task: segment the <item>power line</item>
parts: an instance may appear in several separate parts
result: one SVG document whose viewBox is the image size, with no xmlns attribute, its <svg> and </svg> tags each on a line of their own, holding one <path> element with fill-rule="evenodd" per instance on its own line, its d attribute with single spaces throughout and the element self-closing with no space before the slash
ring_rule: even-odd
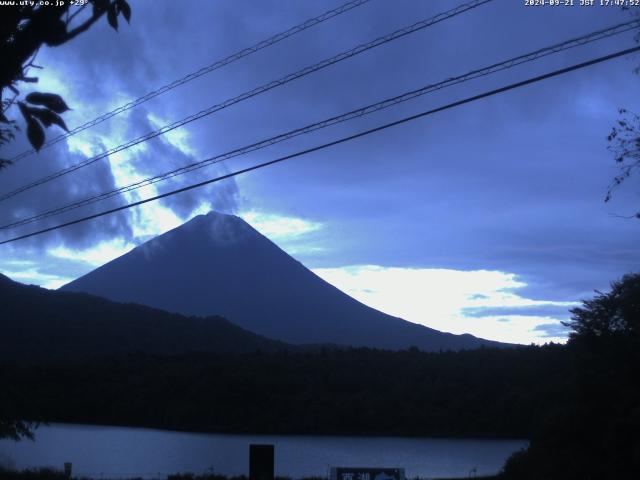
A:
<svg viewBox="0 0 640 480">
<path fill-rule="evenodd" d="M 640 51 L 640 45 L 557 70 L 521 81 L 439 107 L 410 116 L 330 142 L 272 160 L 204 181 L 118 207 L 107 210 L 58 225 L 1 241 L 0 245 L 17 241 L 80 223 L 157 200 L 195 189 L 209 184 L 214 183 L 233 177 L 302 156 L 353 140 L 433 114 L 505 92 L 603 62 L 629 54 Z"/>
<path fill-rule="evenodd" d="M 264 148 L 298 136 L 379 111 L 426 94 L 539 59 L 563 51 L 614 36 L 640 27 L 640 20 L 633 20 L 597 31 L 522 55 L 461 75 L 449 78 L 441 82 L 425 86 L 379 102 L 336 116 L 239 148 L 182 167 L 109 191 L 60 207 L 52 209 L 24 219 L 0 226 L 0 230 L 21 226 L 64 213 L 129 192 L 214 164 Z"/>
<path fill-rule="evenodd" d="M 44 143 L 40 150 L 53 145 L 73 135 L 103 122 L 111 118 L 191 81 L 268 47 L 305 30 L 369 2 L 371 0 L 353 0 L 313 18 L 309 19 L 304 22 L 226 57 L 159 88 L 108 112 Z M 39 151 L 34 149 L 28 149 L 9 160 L 13 162 L 19 161 Z"/>
<path fill-rule="evenodd" d="M 490 2 L 494 0 L 474 0 L 430 18 L 423 20 L 361 45 L 290 74 L 220 103 L 180 120 L 164 126 L 159 129 L 113 148 L 77 164 L 44 177 L 0 196 L 0 201 L 6 200 L 18 194 L 80 169 L 108 156 L 144 142 L 233 105 L 310 74 L 374 48 L 428 27 Z"/>
</svg>

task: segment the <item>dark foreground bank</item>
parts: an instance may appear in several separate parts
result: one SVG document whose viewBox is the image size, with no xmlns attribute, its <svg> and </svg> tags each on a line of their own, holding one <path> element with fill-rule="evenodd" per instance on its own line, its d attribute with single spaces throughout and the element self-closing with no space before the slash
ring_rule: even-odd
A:
<svg viewBox="0 0 640 480">
<path fill-rule="evenodd" d="M 26 470 L 17 472 L 0 468 L 0 480 L 70 480 L 62 471 L 48 469 Z M 230 477 L 219 475 L 213 475 L 209 474 L 199 475 L 188 473 L 180 473 L 167 476 L 158 480 L 250 480 L 245 476 Z M 298 480 L 327 480 L 323 477 L 306 477 Z M 500 478 L 493 476 L 491 477 L 473 477 L 479 480 L 492 480 Z M 96 480 L 89 477 L 70 477 L 79 480 Z M 291 477 L 275 477 L 275 480 L 291 480 Z M 118 480 L 140 480 L 135 477 L 125 479 L 118 476 Z M 111 480 L 101 476 L 100 480 Z M 411 480 L 422 480 L 419 477 Z M 452 479 L 436 479 L 439 480 L 454 480 Z"/>
</svg>

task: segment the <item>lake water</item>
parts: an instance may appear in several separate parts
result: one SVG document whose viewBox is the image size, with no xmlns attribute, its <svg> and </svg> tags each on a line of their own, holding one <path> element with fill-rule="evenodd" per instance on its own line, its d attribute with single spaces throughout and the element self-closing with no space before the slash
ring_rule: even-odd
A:
<svg viewBox="0 0 640 480">
<path fill-rule="evenodd" d="M 526 446 L 527 442 L 522 440 L 427 439 L 383 437 L 328 437 L 208 434 L 189 433 L 135 428 L 52 424 L 37 429 L 35 442 L 28 441 L 14 442 L 6 440 L 0 441 L 0 464 L 20 469 L 48 466 L 62 469 L 63 462 L 73 462 L 73 475 L 112 478 L 135 476 L 146 478 L 165 478 L 167 474 L 181 472 L 205 473 L 210 471 L 227 475 L 248 474 L 248 452 L 250 443 L 269 443 L 275 445 L 275 465 L 276 475 L 298 478 L 308 476 L 327 476 L 329 466 L 362 467 L 398 467 L 405 468 L 407 478 L 468 477 L 473 470 L 478 475 L 497 473 L 512 453 Z"/>
</svg>

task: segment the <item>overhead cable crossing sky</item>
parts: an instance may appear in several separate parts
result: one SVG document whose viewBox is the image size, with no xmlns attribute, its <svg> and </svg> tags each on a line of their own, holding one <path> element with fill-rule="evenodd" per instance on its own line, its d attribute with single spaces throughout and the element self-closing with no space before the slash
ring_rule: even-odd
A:
<svg viewBox="0 0 640 480">
<path fill-rule="evenodd" d="M 60 207 L 48 210 L 33 216 L 0 226 L 0 230 L 13 228 L 58 215 L 135 190 L 236 157 L 270 146 L 295 137 L 370 114 L 445 88 L 462 83 L 543 58 L 550 55 L 605 39 L 640 27 L 640 19 L 619 24 L 559 43 L 482 68 L 413 90 L 349 112 L 336 116 L 239 148 L 154 176 Z"/>
<path fill-rule="evenodd" d="M 214 105 L 173 123 L 169 124 L 149 133 L 101 153 L 82 162 L 39 179 L 0 196 L 0 201 L 4 201 L 26 191 L 92 164 L 111 155 L 147 141 L 236 104 L 303 77 L 360 54 L 377 47 L 419 31 L 493 1 L 494 0 L 475 0 L 434 16 L 375 39 L 334 56 L 251 90 L 218 104 Z"/>
<path fill-rule="evenodd" d="M 256 44 L 239 51 L 174 81 L 116 108 L 69 131 L 45 142 L 41 150 L 57 143 L 69 137 L 103 122 L 117 115 L 133 108 L 202 76 L 207 74 L 284 40 L 362 5 L 371 0 L 352 0 L 336 8 L 310 19 L 287 30 L 272 36 Z M 38 152 L 34 149 L 29 149 L 10 159 L 13 163 Z"/>
<path fill-rule="evenodd" d="M 14 242 L 77 224 L 144 204 L 198 188 L 246 173 L 319 151 L 366 136 L 440 112 L 489 97 L 578 70 L 640 51 L 640 45 L 587 61 L 514 83 L 457 101 L 392 122 L 301 151 L 242 169 L 231 173 L 210 179 L 149 198 L 80 218 L 61 224 L 0 241 L 0 245 Z"/>
</svg>

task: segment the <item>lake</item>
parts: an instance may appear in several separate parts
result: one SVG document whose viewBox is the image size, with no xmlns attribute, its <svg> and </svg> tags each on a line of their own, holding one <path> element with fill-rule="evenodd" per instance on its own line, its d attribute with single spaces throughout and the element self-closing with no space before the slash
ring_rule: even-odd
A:
<svg viewBox="0 0 640 480">
<path fill-rule="evenodd" d="M 62 469 L 64 462 L 73 462 L 73 475 L 112 478 L 135 476 L 146 478 L 165 478 L 167 474 L 181 472 L 205 473 L 212 472 L 227 475 L 248 474 L 248 452 L 250 443 L 270 443 L 275 445 L 275 474 L 297 478 L 309 476 L 327 476 L 329 466 L 366 467 L 398 467 L 405 468 L 407 478 L 468 477 L 473 469 L 477 475 L 496 474 L 510 455 L 528 444 L 523 440 L 496 440 L 382 437 L 287 436 L 211 434 L 189 433 L 137 428 L 58 424 L 51 424 L 37 429 L 35 443 L 27 440 L 16 443 L 6 440 L 0 441 L 0 464 L 20 469 L 48 466 Z"/>
</svg>

